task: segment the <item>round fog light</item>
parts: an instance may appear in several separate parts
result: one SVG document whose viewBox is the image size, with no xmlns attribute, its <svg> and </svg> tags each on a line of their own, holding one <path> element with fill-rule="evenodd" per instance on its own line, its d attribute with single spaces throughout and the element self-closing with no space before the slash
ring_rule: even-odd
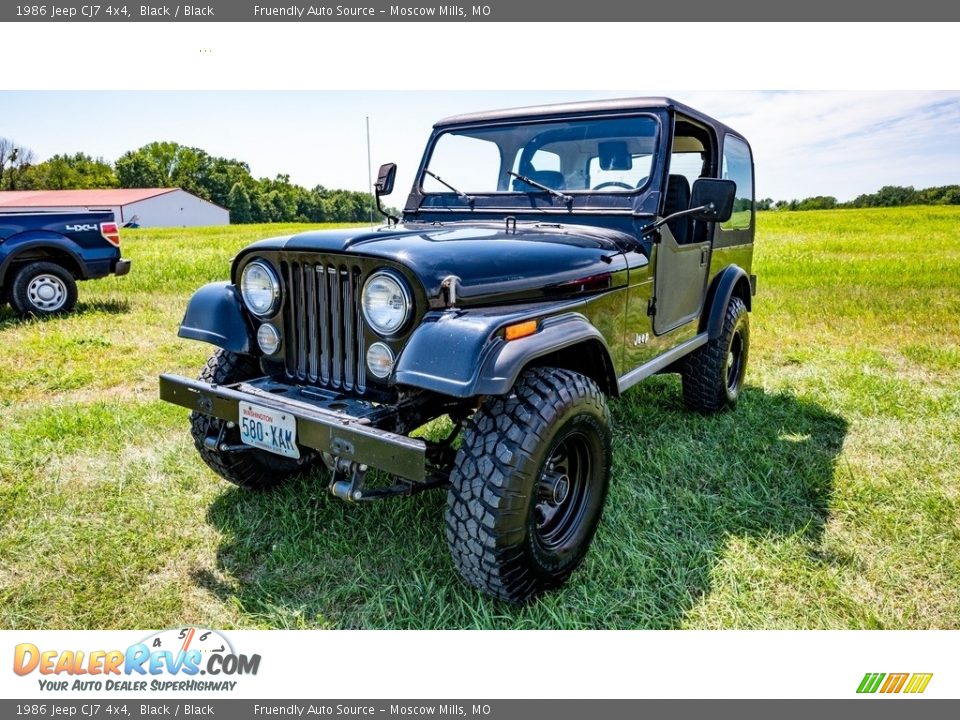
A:
<svg viewBox="0 0 960 720">
<path fill-rule="evenodd" d="M 262 352 L 267 355 L 272 355 L 276 353 L 280 346 L 280 337 L 279 332 L 275 326 L 269 323 L 264 323 L 258 328 L 257 337 L 258 344 Z"/>
<path fill-rule="evenodd" d="M 388 346 L 380 342 L 375 342 L 367 349 L 366 358 L 368 368 L 373 375 L 379 378 L 385 378 L 389 376 L 392 371 L 395 359 L 393 353 Z"/>
</svg>

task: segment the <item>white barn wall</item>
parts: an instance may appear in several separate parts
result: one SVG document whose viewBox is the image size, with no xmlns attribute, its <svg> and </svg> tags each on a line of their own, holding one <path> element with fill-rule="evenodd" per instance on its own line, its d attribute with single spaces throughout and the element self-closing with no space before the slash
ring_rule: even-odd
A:
<svg viewBox="0 0 960 720">
<path fill-rule="evenodd" d="M 76 212 L 109 210 L 113 213 L 116 221 L 122 225 L 129 222 L 136 214 L 140 227 L 188 227 L 222 225 L 229 225 L 229 211 L 215 204 L 197 197 L 178 188 L 177 190 L 119 206 L 102 205 L 72 206 L 57 205 L 41 206 L 0 206 L 0 212 Z"/>
<path fill-rule="evenodd" d="M 115 218 L 118 222 L 121 215 L 121 210 L 120 206 L 97 205 L 81 206 L 64 206 L 52 205 L 39 207 L 30 205 L 32 206 L 4 206 L 0 207 L 0 214 L 4 213 L 21 212 L 29 213 L 52 212 L 75 213 L 108 211 L 113 212 Z"/>
<path fill-rule="evenodd" d="M 187 227 L 221 225 L 229 225 L 229 211 L 214 204 L 178 189 L 174 191 L 124 205 L 121 214 L 117 214 L 118 221 L 122 223 L 130 222 L 134 215 L 138 216 L 138 224 L 142 227 Z"/>
</svg>

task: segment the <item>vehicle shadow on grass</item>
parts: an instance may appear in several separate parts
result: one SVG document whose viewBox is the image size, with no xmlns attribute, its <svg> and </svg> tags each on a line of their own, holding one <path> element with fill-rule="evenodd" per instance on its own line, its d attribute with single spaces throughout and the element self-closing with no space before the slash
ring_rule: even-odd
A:
<svg viewBox="0 0 960 720">
<path fill-rule="evenodd" d="M 459 583 L 447 553 L 442 524 L 444 492 L 354 506 L 326 497 L 323 473 L 307 476 L 274 493 L 252 493 L 231 489 L 221 494 L 208 511 L 208 519 L 223 535 L 217 561 L 219 573 L 197 572 L 193 580 L 255 620 L 277 627 L 476 627 L 669 628 L 681 626 L 688 612 L 710 591 L 712 574 L 732 539 L 748 537 L 775 543 L 797 537 L 815 554 L 828 516 L 835 464 L 848 426 L 840 416 L 788 394 L 770 394 L 748 386 L 736 411 L 707 418 L 683 408 L 676 378 L 655 378 L 613 405 L 616 431 L 614 473 L 602 524 L 586 562 L 565 588 L 520 608 L 490 600 Z"/>
<path fill-rule="evenodd" d="M 43 323 L 54 322 L 78 315 L 102 313 L 112 315 L 127 314 L 130 310 L 130 303 L 126 300 L 98 300 L 94 301 L 78 301 L 73 310 L 65 314 L 41 317 L 22 317 L 16 313 L 7 305 L 0 307 L 0 331 L 26 323 Z"/>
</svg>

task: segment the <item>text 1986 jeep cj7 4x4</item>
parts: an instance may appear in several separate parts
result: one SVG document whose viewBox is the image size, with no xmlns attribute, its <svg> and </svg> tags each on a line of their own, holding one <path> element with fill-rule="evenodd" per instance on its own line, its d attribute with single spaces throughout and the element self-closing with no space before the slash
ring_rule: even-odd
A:
<svg viewBox="0 0 960 720">
<path fill-rule="evenodd" d="M 161 398 L 190 409 L 192 432 L 201 458 L 222 477 L 245 488 L 270 488 L 321 460 L 330 469 L 330 492 L 353 502 L 447 485 L 446 534 L 454 561 L 465 581 L 495 596 L 516 602 L 563 583 L 583 558 L 600 519 L 611 468 L 611 423 L 606 402 L 655 372 L 679 372 L 687 406 L 710 413 L 735 405 L 742 385 L 749 347 L 748 313 L 752 299 L 753 169 L 750 148 L 742 136 L 709 117 L 668 99 L 636 99 L 525 108 L 452 117 L 436 124 L 402 215 L 378 230 L 350 229 L 314 232 L 264 240 L 245 248 L 232 263 L 232 283 L 209 284 L 193 296 L 178 334 L 219 346 L 198 379 L 162 375 Z M 409 436 L 413 430 L 444 414 L 454 422 L 452 436 L 439 443 Z M 384 165 L 377 181 L 377 197 L 392 192 L 396 166 Z M 392 478 L 391 483 L 365 481 L 373 467 Z"/>
</svg>

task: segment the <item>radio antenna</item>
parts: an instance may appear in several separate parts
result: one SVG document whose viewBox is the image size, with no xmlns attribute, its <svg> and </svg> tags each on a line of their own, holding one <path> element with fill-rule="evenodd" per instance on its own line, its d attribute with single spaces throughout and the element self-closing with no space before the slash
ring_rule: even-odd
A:
<svg viewBox="0 0 960 720">
<path fill-rule="evenodd" d="M 366 132 L 367 150 L 368 172 L 368 188 L 370 204 L 369 209 L 369 214 L 371 229 L 374 225 L 374 197 L 372 179 L 371 141 L 370 140 L 370 125 L 369 116 L 366 116 Z"/>
</svg>

